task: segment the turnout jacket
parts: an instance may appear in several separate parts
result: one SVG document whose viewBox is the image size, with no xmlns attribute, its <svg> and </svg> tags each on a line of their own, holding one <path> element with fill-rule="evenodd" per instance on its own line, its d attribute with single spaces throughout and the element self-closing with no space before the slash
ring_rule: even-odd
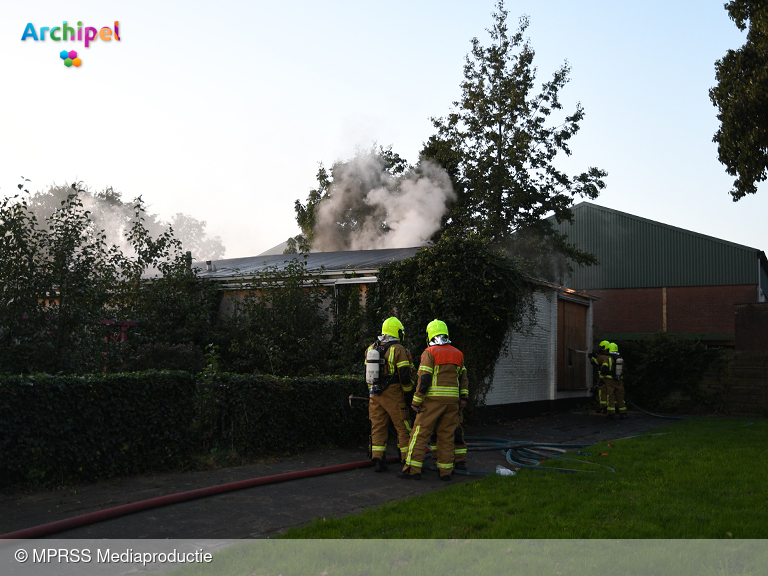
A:
<svg viewBox="0 0 768 576">
<path fill-rule="evenodd" d="M 414 393 L 413 404 L 418 407 L 426 398 L 442 403 L 458 403 L 459 399 L 468 400 L 468 380 L 464 363 L 463 353 L 450 344 L 429 346 L 422 354 L 418 374 L 418 390 Z"/>
<path fill-rule="evenodd" d="M 611 374 L 613 370 L 613 365 L 614 361 L 610 354 L 599 354 L 596 359 L 596 364 L 599 369 L 599 378 L 606 381 L 609 380 L 613 380 L 613 376 Z"/>
</svg>

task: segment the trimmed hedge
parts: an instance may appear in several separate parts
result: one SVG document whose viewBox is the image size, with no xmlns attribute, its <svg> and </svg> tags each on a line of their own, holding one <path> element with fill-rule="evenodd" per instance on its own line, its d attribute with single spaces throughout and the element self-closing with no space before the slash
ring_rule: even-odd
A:
<svg viewBox="0 0 768 576">
<path fill-rule="evenodd" d="M 185 460 L 194 448 L 193 439 L 194 400 L 197 388 L 193 376 L 185 372 L 146 372 L 131 374 L 95 375 L 82 377 L 41 375 L 33 376 L 7 376 L 0 378 L 0 485 L 20 483 L 42 483 L 84 481 L 174 466 Z"/>
<path fill-rule="evenodd" d="M 341 444 L 366 438 L 370 432 L 367 403 L 358 401 L 349 404 L 349 395 L 367 396 L 367 388 L 361 378 L 348 376 L 336 377 L 280 378 L 259 375 L 218 374 L 214 383 L 202 386 L 203 393 L 208 395 L 203 426 L 204 446 L 230 447 L 240 452 L 252 454 L 270 454 L 303 450 L 318 446 Z"/>
<path fill-rule="evenodd" d="M 364 396 L 368 389 L 359 377 L 277 378 L 258 375 L 216 374 L 204 381 L 186 372 L 143 372 L 145 373 L 80 376 L 0 376 L 0 485 L 71 483 L 182 466 L 197 452 L 219 447 L 253 455 L 275 454 L 361 440 L 369 435 L 367 403 L 348 401 L 349 394 Z"/>
</svg>

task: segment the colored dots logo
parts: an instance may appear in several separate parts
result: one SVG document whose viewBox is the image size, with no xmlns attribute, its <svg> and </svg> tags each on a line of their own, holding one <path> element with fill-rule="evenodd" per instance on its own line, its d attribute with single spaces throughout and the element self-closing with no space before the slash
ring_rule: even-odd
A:
<svg viewBox="0 0 768 576">
<path fill-rule="evenodd" d="M 81 59 L 77 55 L 76 51 L 73 50 L 68 52 L 66 51 L 60 51 L 60 57 L 64 62 L 65 67 L 73 67 L 71 66 L 79 67 L 82 63 Z"/>
</svg>

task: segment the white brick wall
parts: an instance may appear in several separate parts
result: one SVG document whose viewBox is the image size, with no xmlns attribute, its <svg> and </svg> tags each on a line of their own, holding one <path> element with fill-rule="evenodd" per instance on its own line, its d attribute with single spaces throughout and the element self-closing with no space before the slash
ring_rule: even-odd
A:
<svg viewBox="0 0 768 576">
<path fill-rule="evenodd" d="M 507 354 L 502 356 L 497 363 L 493 381 L 486 399 L 487 406 L 589 396 L 588 390 L 558 392 L 556 386 L 557 328 L 557 291 L 553 289 L 536 290 L 534 301 L 537 311 L 537 325 L 531 328 L 528 332 L 512 333 L 511 342 Z M 589 344 L 592 340 L 593 309 L 590 303 L 587 313 L 586 339 Z M 592 369 L 589 361 L 586 366 L 587 382 L 592 383 Z"/>
<path fill-rule="evenodd" d="M 557 335 L 557 292 L 550 289 L 544 291 L 537 290 L 534 299 L 537 310 L 537 324 L 531 328 L 530 333 L 513 333 L 507 354 L 502 356 L 497 363 L 493 381 L 486 399 L 486 406 L 554 399 L 556 387 L 555 366 Z"/>
</svg>

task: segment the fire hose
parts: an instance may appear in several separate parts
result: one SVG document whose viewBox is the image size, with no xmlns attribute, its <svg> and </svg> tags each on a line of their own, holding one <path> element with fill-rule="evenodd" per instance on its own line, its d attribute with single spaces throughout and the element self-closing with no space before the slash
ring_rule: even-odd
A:
<svg viewBox="0 0 768 576">
<path fill-rule="evenodd" d="M 37 538 L 137 512 L 177 503 L 253 487 L 368 467 L 373 465 L 371 459 L 349 463 L 255 478 L 239 481 L 148 499 L 119 506 L 0 535 L 0 539 L 24 539 Z M 543 460 L 549 457 L 577 461 L 604 467 L 616 472 L 610 467 L 582 460 L 578 460 L 552 454 L 552 452 L 564 453 L 566 448 L 580 448 L 591 444 L 569 444 L 565 445 L 545 444 L 535 444 L 531 442 L 516 442 L 500 438 L 466 437 L 468 449 L 477 451 L 490 450 L 500 450 L 510 464 L 522 468 L 568 472 L 595 472 L 582 470 L 546 467 L 538 468 L 539 458 Z M 484 475 L 494 473 L 483 471 L 455 470 L 454 473 Z M 401 461 L 397 456 L 387 458 L 387 463 L 395 463 Z M 353 400 L 370 400 L 350 395 L 349 399 L 350 407 Z M 436 468 L 426 463 L 425 468 Z"/>
<path fill-rule="evenodd" d="M 250 479 L 203 488 L 149 499 L 119 506 L 17 531 L 0 535 L 0 539 L 19 539 L 38 538 L 63 531 L 132 513 L 186 501 L 252 487 L 323 475 L 373 466 L 373 462 L 369 460 L 355 462 Z M 398 457 L 389 457 L 386 462 L 392 463 L 400 461 Z"/>
</svg>

